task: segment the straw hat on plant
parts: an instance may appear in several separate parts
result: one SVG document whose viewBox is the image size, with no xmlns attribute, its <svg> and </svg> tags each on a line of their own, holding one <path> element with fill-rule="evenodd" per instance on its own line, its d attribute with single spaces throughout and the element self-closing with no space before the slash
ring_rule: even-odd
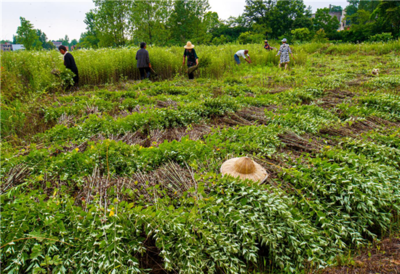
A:
<svg viewBox="0 0 400 274">
<path fill-rule="evenodd" d="M 193 49 L 195 47 L 189 40 L 186 45 L 183 47 L 186 49 Z"/>
<path fill-rule="evenodd" d="M 268 174 L 264 168 L 260 165 L 247 157 L 243 157 L 239 158 L 233 158 L 223 163 L 220 170 L 222 175 L 229 175 L 233 177 L 238 177 L 241 179 L 248 179 L 252 180 L 256 182 L 263 182 L 268 176 Z"/>
</svg>

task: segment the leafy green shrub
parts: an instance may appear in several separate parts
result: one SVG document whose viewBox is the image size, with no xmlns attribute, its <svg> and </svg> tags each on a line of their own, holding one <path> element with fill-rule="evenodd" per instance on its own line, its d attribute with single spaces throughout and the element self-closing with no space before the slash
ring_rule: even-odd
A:
<svg viewBox="0 0 400 274">
<path fill-rule="evenodd" d="M 310 34 L 310 30 L 307 28 L 300 28 L 292 30 L 291 29 L 291 34 L 292 34 L 294 39 L 297 40 L 301 41 L 305 41 L 309 38 Z"/>
<path fill-rule="evenodd" d="M 393 39 L 393 37 L 392 33 L 383 33 L 379 34 L 376 34 L 372 36 L 369 37 L 369 41 L 375 42 L 379 42 L 383 41 L 386 42 Z"/>
</svg>

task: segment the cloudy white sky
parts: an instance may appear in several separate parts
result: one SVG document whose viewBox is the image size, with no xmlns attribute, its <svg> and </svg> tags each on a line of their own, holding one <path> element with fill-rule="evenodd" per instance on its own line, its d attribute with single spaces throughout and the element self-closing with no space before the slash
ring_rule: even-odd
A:
<svg viewBox="0 0 400 274">
<path fill-rule="evenodd" d="M 48 38 L 52 40 L 56 40 L 68 35 L 70 39 L 79 39 L 81 33 L 85 31 L 86 26 L 83 22 L 85 15 L 90 9 L 95 8 L 91 0 L 75 0 L 71 1 L 59 0 L 29 0 L 1 0 L 1 6 L 0 10 L 1 14 L 1 39 L 7 39 L 11 40 L 17 29 L 20 24 L 19 17 L 24 17 L 32 23 L 34 27 L 40 29 L 45 32 Z M 218 13 L 220 18 L 225 19 L 231 16 L 238 16 L 244 11 L 245 0 L 208 0 L 211 6 L 211 10 Z M 348 4 L 346 0 L 304 0 L 305 5 L 312 7 L 314 11 L 318 8 L 326 7 L 330 4 L 337 5 L 344 7 Z"/>
</svg>

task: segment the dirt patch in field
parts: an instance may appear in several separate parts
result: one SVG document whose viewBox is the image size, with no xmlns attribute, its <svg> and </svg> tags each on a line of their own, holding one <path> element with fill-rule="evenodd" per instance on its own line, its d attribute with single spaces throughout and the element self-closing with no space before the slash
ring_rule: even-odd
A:
<svg viewBox="0 0 400 274">
<path fill-rule="evenodd" d="M 138 257 L 139 261 L 139 267 L 143 269 L 151 269 L 150 274 L 160 274 L 169 273 L 163 268 L 164 262 L 163 258 L 160 255 L 161 250 L 156 246 L 156 242 L 152 237 L 152 235 L 149 236 L 142 232 L 141 237 L 145 239 L 143 242 L 146 252 L 143 254 L 136 254 L 135 257 Z M 145 231 L 144 227 L 142 231 Z"/>
<path fill-rule="evenodd" d="M 276 105 L 271 105 L 266 107 L 257 107 L 253 106 L 245 108 L 240 110 L 235 113 L 230 113 L 224 116 L 220 117 L 215 117 L 210 120 L 210 125 L 221 127 L 240 126 L 247 126 L 261 124 L 268 124 L 269 120 L 265 115 L 265 110 L 274 111 L 278 108 Z"/>
<path fill-rule="evenodd" d="M 373 274 L 378 273 L 383 274 L 396 273 L 400 273 L 400 237 L 393 237 L 384 240 L 378 245 L 370 249 L 363 250 L 360 254 L 353 259 L 350 265 L 344 266 L 330 267 L 318 273 L 323 274 L 337 274 L 341 273 L 356 274 L 365 274 L 369 273 Z"/>
<path fill-rule="evenodd" d="M 2 182 L 2 184 L 0 184 L 0 194 L 4 193 L 8 190 L 24 182 L 26 178 L 28 178 L 31 173 L 31 170 L 24 164 L 18 164 L 10 169 L 5 175 L 0 178 Z"/>
<path fill-rule="evenodd" d="M 351 92 L 343 90 L 339 90 L 335 89 L 336 90 L 330 90 L 326 91 L 326 95 L 318 100 L 318 104 L 317 105 L 325 109 L 331 109 L 335 107 L 335 106 L 344 102 L 345 100 L 350 99 L 355 95 Z"/>
<path fill-rule="evenodd" d="M 347 137 L 354 137 L 358 136 L 363 133 L 383 127 L 394 127 L 398 126 L 398 124 L 383 119 L 378 117 L 371 116 L 364 120 L 357 120 L 354 122 L 345 126 L 337 128 L 330 127 L 328 128 L 324 128 L 319 131 L 320 134 L 327 135 Z"/>
<path fill-rule="evenodd" d="M 287 89 L 291 89 L 287 87 L 280 87 L 272 90 L 269 90 L 265 93 L 268 94 L 274 94 L 283 92 L 289 90 Z"/>
<path fill-rule="evenodd" d="M 317 141 L 313 137 L 313 136 L 305 134 L 305 135 L 300 136 L 291 132 L 286 133 L 278 135 L 280 139 L 285 145 L 284 149 L 296 152 L 303 153 L 313 153 L 318 152 L 322 148 L 322 144 Z"/>
<path fill-rule="evenodd" d="M 138 171 L 131 175 L 127 176 L 106 176 L 106 167 L 95 167 L 91 176 L 84 177 L 85 182 L 80 189 L 76 189 L 73 195 L 75 198 L 75 204 L 83 207 L 87 204 L 93 202 L 94 198 L 98 196 L 99 203 L 106 206 L 111 204 L 114 198 L 130 202 L 136 201 L 142 201 L 149 205 L 153 205 L 155 200 L 166 195 L 173 199 L 180 197 L 183 193 L 196 184 L 193 171 L 186 163 L 182 166 L 174 162 L 169 162 L 149 172 Z M 112 196 L 108 190 L 113 187 Z M 153 188 L 157 185 L 161 186 L 159 189 Z M 130 194 L 125 190 L 131 190 Z"/>
<path fill-rule="evenodd" d="M 167 100 L 165 101 L 157 101 L 156 106 L 158 108 L 175 108 L 175 110 L 178 106 L 178 103 L 172 100 Z"/>
</svg>

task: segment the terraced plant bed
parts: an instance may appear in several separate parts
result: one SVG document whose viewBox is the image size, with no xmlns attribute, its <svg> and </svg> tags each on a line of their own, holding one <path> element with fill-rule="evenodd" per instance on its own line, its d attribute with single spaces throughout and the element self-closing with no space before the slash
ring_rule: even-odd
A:
<svg viewBox="0 0 400 274">
<path fill-rule="evenodd" d="M 379 56 L 367 53 L 359 58 L 356 53 L 338 53 L 342 48 L 330 45 L 330 53 L 303 51 L 307 58 L 289 71 L 283 71 L 269 63 L 230 69 L 228 65 L 214 80 L 205 68 L 195 81 L 188 81 L 178 74 L 172 79 L 140 82 L 123 78 L 121 82 L 95 87 L 88 85 L 73 93 L 51 89 L 39 94 L 32 92 L 25 95 L 24 100 L 9 97 L 3 102 L 1 154 L 1 232 L 0 257 L 2 270 L 6 273 L 241 273 L 304 273 L 317 270 L 335 273 L 343 266 L 342 260 L 350 252 L 361 249 L 399 231 L 400 187 L 400 83 L 396 75 L 400 75 L 400 66 L 394 61 L 396 50 L 382 51 Z M 270 176 L 262 183 L 220 175 L 219 168 L 226 159 L 248 156 L 265 168 Z M 361 269 L 369 264 L 357 257 L 353 266 Z M 370 74 L 373 68 L 381 68 L 380 76 Z M 90 71 L 83 75 L 90 80 Z M 396 251 L 389 260 L 396 260 Z"/>
</svg>

